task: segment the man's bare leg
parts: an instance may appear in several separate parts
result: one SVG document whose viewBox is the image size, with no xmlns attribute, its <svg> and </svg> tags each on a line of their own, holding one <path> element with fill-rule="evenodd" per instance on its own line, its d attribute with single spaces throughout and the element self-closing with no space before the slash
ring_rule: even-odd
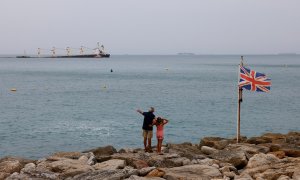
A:
<svg viewBox="0 0 300 180">
<path fill-rule="evenodd" d="M 149 152 L 152 152 L 151 142 L 151 138 L 148 138 L 148 148 Z"/>
<path fill-rule="evenodd" d="M 144 149 L 146 153 L 147 150 L 147 137 L 144 137 Z"/>
</svg>

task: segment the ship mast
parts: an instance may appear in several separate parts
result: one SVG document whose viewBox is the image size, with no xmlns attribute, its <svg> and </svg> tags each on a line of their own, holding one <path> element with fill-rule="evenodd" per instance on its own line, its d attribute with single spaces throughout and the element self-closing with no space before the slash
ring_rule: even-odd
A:
<svg viewBox="0 0 300 180">
<path fill-rule="evenodd" d="M 41 52 L 41 48 L 38 48 L 38 57 L 40 57 Z"/>
<path fill-rule="evenodd" d="M 56 50 L 54 46 L 51 51 L 52 53 L 52 57 L 55 57 L 55 53 L 56 55 L 55 50 Z"/>
<path fill-rule="evenodd" d="M 67 56 L 70 56 L 71 51 L 70 47 L 67 47 L 66 50 L 67 52 Z"/>
<path fill-rule="evenodd" d="M 80 54 L 83 55 L 84 50 L 82 45 L 80 49 Z"/>
</svg>

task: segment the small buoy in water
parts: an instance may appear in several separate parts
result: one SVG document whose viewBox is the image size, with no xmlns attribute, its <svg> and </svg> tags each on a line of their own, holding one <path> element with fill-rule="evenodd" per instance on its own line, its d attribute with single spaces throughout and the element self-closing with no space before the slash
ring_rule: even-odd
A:
<svg viewBox="0 0 300 180">
<path fill-rule="evenodd" d="M 110 72 L 113 72 L 113 69 L 111 69 Z"/>
<path fill-rule="evenodd" d="M 169 68 L 165 68 L 166 71 L 170 69 Z"/>
<path fill-rule="evenodd" d="M 108 87 L 105 85 L 103 85 L 102 88 L 105 89 Z"/>
<path fill-rule="evenodd" d="M 14 92 L 18 90 L 16 88 L 12 88 L 11 87 L 10 91 Z"/>
</svg>

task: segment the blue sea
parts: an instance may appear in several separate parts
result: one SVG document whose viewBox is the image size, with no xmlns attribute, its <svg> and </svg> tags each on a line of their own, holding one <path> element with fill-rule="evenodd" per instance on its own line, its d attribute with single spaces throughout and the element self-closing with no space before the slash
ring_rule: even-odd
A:
<svg viewBox="0 0 300 180">
<path fill-rule="evenodd" d="M 143 117 L 135 111 L 141 109 L 146 112 L 151 105 L 156 108 L 155 115 L 164 117 L 170 120 L 165 129 L 165 143 L 176 143 L 187 142 L 198 143 L 203 136 L 211 136 L 234 137 L 236 132 L 238 65 L 241 57 L 237 55 L 178 55 L 170 56 L 114 55 L 107 59 L 30 59 L 0 58 L 0 157 L 10 155 L 31 158 L 40 158 L 58 151 L 81 151 L 111 144 L 117 148 L 130 147 L 143 147 L 141 130 Z M 267 132 L 286 133 L 290 131 L 300 131 L 300 55 L 249 55 L 243 57 L 247 67 L 266 74 L 272 81 L 271 93 L 243 92 L 243 101 L 241 107 L 241 134 L 247 136 L 257 136 Z M 17 91 L 10 91 L 13 87 Z M 154 137 L 153 144 L 157 143 Z"/>
</svg>

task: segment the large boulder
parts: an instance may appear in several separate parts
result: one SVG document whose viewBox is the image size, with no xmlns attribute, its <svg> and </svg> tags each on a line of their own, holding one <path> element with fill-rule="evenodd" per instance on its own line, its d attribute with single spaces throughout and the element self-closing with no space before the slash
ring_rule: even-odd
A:
<svg viewBox="0 0 300 180">
<path fill-rule="evenodd" d="M 186 166 L 176 167 L 168 169 L 163 169 L 166 173 L 164 176 L 164 178 L 168 180 L 179 179 L 183 179 L 187 180 L 198 179 L 202 178 L 203 179 L 222 178 L 222 175 L 220 171 L 216 168 L 212 166 L 202 165 L 188 165 Z"/>
<path fill-rule="evenodd" d="M 189 158 L 191 161 L 191 159 L 195 159 L 195 157 L 199 155 L 203 155 L 203 154 L 199 147 L 190 143 L 183 143 L 181 144 L 169 144 L 167 145 L 168 151 L 171 154 L 178 154 L 179 156 Z"/>
<path fill-rule="evenodd" d="M 47 165 L 48 168 L 53 172 L 60 173 L 60 176 L 64 178 L 67 177 L 72 177 L 79 174 L 87 172 L 93 171 L 93 168 L 86 163 L 87 162 L 77 160 L 69 159 L 60 159 L 62 160 L 52 162 Z"/>
<path fill-rule="evenodd" d="M 146 177 L 162 177 L 166 174 L 165 173 L 163 170 L 159 169 L 155 169 L 153 170 L 146 175 Z"/>
<path fill-rule="evenodd" d="M 133 167 L 137 169 L 141 169 L 144 168 L 149 167 L 148 163 L 146 161 L 138 159 L 134 160 L 132 163 Z"/>
<path fill-rule="evenodd" d="M 84 153 L 90 152 L 94 152 L 92 153 L 96 156 L 108 155 L 111 155 L 118 152 L 117 151 L 113 146 L 106 146 L 104 147 L 99 147 L 97 148 L 84 151 Z"/>
<path fill-rule="evenodd" d="M 175 167 L 182 166 L 188 164 L 189 164 L 190 160 L 188 158 L 184 157 L 179 157 L 177 158 L 165 159 L 165 163 L 166 167 Z"/>
<path fill-rule="evenodd" d="M 209 155 L 215 153 L 217 153 L 219 151 L 214 148 L 206 146 L 202 146 L 201 149 L 201 150 L 204 154 Z"/>
<path fill-rule="evenodd" d="M 71 179 L 74 180 L 95 180 L 93 179 L 102 180 L 115 180 L 124 179 L 129 177 L 133 175 L 137 175 L 138 171 L 136 169 L 128 168 L 130 167 L 125 167 L 124 169 L 106 170 L 98 170 L 90 172 L 83 173 L 75 176 Z"/>
<path fill-rule="evenodd" d="M 29 163 L 25 165 L 23 169 L 18 173 L 16 172 L 7 177 L 7 180 L 26 179 L 59 179 L 59 173 L 56 173 L 51 171 L 47 168 L 46 163 L 45 161 L 39 161 L 40 165 L 39 163 L 37 167 L 34 163 Z"/>
<path fill-rule="evenodd" d="M 277 158 L 281 159 L 285 158 L 285 152 L 283 151 L 273 151 L 275 152 L 270 152 L 267 154 L 272 154 L 276 156 Z"/>
<path fill-rule="evenodd" d="M 148 167 L 148 163 L 144 160 L 149 159 L 149 156 L 146 156 L 145 153 L 116 153 L 111 156 L 112 159 L 118 159 L 125 160 L 126 165 L 131 166 L 138 169 L 141 169 L 145 167 Z"/>
<path fill-rule="evenodd" d="M 24 164 L 30 163 L 35 161 L 27 159 L 26 159 L 18 157 L 14 157 L 8 156 L 0 159 L 0 179 L 4 179 L 10 175 L 11 174 L 15 172 L 20 172 L 20 170 L 26 165 Z"/>
<path fill-rule="evenodd" d="M 49 157 L 47 158 L 52 158 L 57 157 L 62 158 L 77 159 L 83 155 L 81 152 L 58 152 L 53 154 Z"/>
<path fill-rule="evenodd" d="M 206 158 L 207 159 L 204 159 L 200 160 L 199 158 L 198 163 L 198 164 L 203 165 L 207 165 L 211 166 L 215 164 L 219 164 L 219 161 L 218 160 Z"/>
<path fill-rule="evenodd" d="M 201 139 L 200 144 L 199 146 L 202 147 L 202 146 L 206 146 L 221 150 L 225 148 L 225 147 L 231 143 L 234 143 L 234 140 L 232 139 L 228 139 L 217 137 L 205 137 Z"/>
<path fill-rule="evenodd" d="M 128 178 L 124 180 L 165 180 L 163 178 L 157 177 L 142 177 L 134 175 L 133 175 Z"/>
<path fill-rule="evenodd" d="M 115 170 L 101 170 L 89 172 L 84 173 L 77 175 L 72 178 L 72 180 L 84 180 L 82 179 L 89 180 L 95 180 L 93 179 L 101 180 L 109 180 L 118 179 L 122 179 L 126 178 L 126 174 L 123 170 L 119 169 Z"/>
<path fill-rule="evenodd" d="M 249 144 L 244 143 L 240 143 L 238 144 L 232 144 L 228 145 L 226 149 L 231 150 L 238 151 L 242 151 L 246 153 L 251 157 L 255 154 L 262 153 L 268 153 L 270 150 L 271 149 L 265 146 Z"/>
<path fill-rule="evenodd" d="M 253 144 L 257 144 L 255 145 L 260 144 L 271 143 L 272 141 L 273 140 L 267 137 L 252 137 L 248 139 L 247 138 L 246 143 Z"/>
<path fill-rule="evenodd" d="M 140 173 L 137 173 L 141 176 L 145 176 L 150 172 L 155 169 L 157 168 L 155 167 L 144 167 L 146 168 L 142 168 L 137 171 Z"/>
<path fill-rule="evenodd" d="M 221 150 L 218 152 L 210 155 L 211 158 L 214 159 L 219 160 L 221 162 L 226 162 L 231 164 L 237 168 L 237 169 L 241 169 L 247 165 L 247 158 L 245 152 L 240 150 L 233 150 L 223 149 L 225 150 Z"/>
<path fill-rule="evenodd" d="M 20 171 L 23 167 L 21 163 L 17 160 L 13 160 L 11 161 L 5 161 L 0 163 L 0 172 L 5 173 L 9 173 L 11 174 L 15 172 L 20 172 Z"/>
<path fill-rule="evenodd" d="M 123 169 L 125 166 L 126 165 L 124 160 L 114 159 L 113 159 L 99 163 L 96 163 L 96 164 L 92 166 L 95 170 L 108 170 Z"/>
<path fill-rule="evenodd" d="M 269 139 L 270 141 L 271 142 L 277 144 L 287 143 L 286 142 L 286 135 L 278 133 L 266 133 L 262 135 L 261 138 Z"/>
<path fill-rule="evenodd" d="M 296 147 L 289 147 L 283 148 L 280 150 L 284 152 L 286 156 L 293 157 L 300 157 L 300 146 Z"/>
<path fill-rule="evenodd" d="M 272 154 L 267 154 L 259 153 L 261 154 L 257 154 L 250 158 L 248 164 L 247 163 L 247 168 L 252 168 L 265 165 L 269 165 L 274 163 L 278 163 L 279 161 L 279 159 L 275 156 Z"/>
<path fill-rule="evenodd" d="M 299 173 L 300 165 L 300 158 L 285 158 L 281 160 L 279 159 L 275 156 L 271 154 L 264 154 L 260 153 L 262 154 L 257 154 L 250 158 L 248 164 L 244 170 L 240 171 L 241 175 L 246 174 L 250 175 L 253 179 L 263 179 L 270 180 L 277 179 L 281 176 L 287 176 L 291 178 L 292 178 L 293 175 L 297 174 L 298 171 Z"/>
</svg>

